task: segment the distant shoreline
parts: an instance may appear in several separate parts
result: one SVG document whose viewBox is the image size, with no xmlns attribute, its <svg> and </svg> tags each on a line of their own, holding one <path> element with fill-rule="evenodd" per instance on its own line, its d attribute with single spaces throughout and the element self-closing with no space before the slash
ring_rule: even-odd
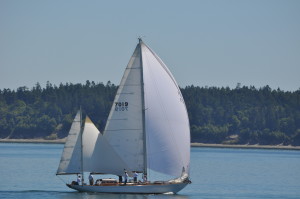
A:
<svg viewBox="0 0 300 199">
<path fill-rule="evenodd" d="M 0 139 L 0 143 L 37 143 L 54 144 L 64 144 L 66 140 L 66 138 L 62 139 L 53 140 L 37 139 Z"/>
<path fill-rule="evenodd" d="M 220 148 L 234 148 L 251 149 L 273 149 L 290 150 L 300 150 L 300 146 L 295 146 L 287 145 L 289 146 L 279 145 L 237 145 L 219 144 L 213 144 L 195 143 L 191 143 L 191 147 L 203 147 Z"/>
<path fill-rule="evenodd" d="M 292 150 L 300 150 L 300 146 L 295 146 L 287 145 L 289 146 L 277 145 L 237 145 L 219 144 L 215 144 L 195 143 L 191 143 L 191 147 L 201 147 L 220 148 L 233 148 L 252 149 L 273 149 Z M 66 140 L 66 138 L 62 139 L 53 140 L 37 139 L 0 139 L 0 143 L 32 143 L 51 144 L 64 144 Z"/>
</svg>

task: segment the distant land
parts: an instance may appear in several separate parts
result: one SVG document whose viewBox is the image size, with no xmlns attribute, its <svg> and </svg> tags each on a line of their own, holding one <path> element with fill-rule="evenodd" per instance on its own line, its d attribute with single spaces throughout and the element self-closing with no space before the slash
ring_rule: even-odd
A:
<svg viewBox="0 0 300 199">
<path fill-rule="evenodd" d="M 244 86 L 237 84 L 236 88 L 232 89 L 228 87 L 202 87 L 191 85 L 181 89 L 186 105 L 190 121 L 192 143 L 215 144 L 223 144 L 219 146 L 233 145 L 238 146 L 263 146 L 268 145 L 284 147 L 287 146 L 300 146 L 300 90 L 294 91 L 285 91 L 278 89 L 274 90 L 267 86 L 259 88 Z M 46 87 L 42 88 L 38 82 L 31 90 L 25 86 L 20 87 L 16 90 L 4 89 L 0 90 L 0 141 L 27 140 L 36 140 L 48 142 L 62 142 L 67 135 L 74 116 L 79 107 L 81 106 L 85 114 L 89 116 L 99 129 L 103 131 L 117 88 L 117 86 L 108 81 L 106 84 L 87 81 L 85 84 L 73 84 L 71 83 L 61 84 L 57 86 L 47 82 Z"/>
<path fill-rule="evenodd" d="M 255 149 L 262 149 L 291 150 L 300 150 L 300 146 L 296 146 L 286 145 L 287 146 L 281 145 L 249 145 L 229 144 L 217 144 L 197 143 L 191 143 L 191 147 L 195 147 L 218 148 L 228 148 Z M 26 143 L 45 144 L 64 144 L 66 140 L 65 138 L 63 139 L 48 140 L 44 139 L 0 139 L 0 143 Z"/>
</svg>

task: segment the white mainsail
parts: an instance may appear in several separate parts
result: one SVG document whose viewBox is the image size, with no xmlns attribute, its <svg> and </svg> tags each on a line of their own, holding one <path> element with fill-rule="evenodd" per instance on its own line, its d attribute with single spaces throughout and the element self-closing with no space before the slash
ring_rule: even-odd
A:
<svg viewBox="0 0 300 199">
<path fill-rule="evenodd" d="M 115 172 L 119 173 L 125 170 L 143 172 L 144 168 L 143 124 L 142 111 L 143 113 L 142 102 L 142 82 L 140 46 L 137 46 L 127 66 L 120 84 L 112 106 L 104 132 L 104 136 L 118 155 L 118 156 L 122 158 L 127 167 L 119 167 Z"/>
<path fill-rule="evenodd" d="M 77 174 L 82 172 L 81 163 L 80 165 L 81 159 L 81 134 L 80 136 L 81 130 L 81 111 L 78 111 L 75 117 L 71 126 L 67 140 L 64 146 L 64 149 L 62 154 L 60 163 L 57 171 L 57 175 L 68 174 Z"/>
</svg>

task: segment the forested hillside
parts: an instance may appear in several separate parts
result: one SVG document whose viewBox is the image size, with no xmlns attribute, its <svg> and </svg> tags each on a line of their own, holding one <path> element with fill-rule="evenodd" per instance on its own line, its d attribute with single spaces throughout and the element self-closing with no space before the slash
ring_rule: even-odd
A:
<svg viewBox="0 0 300 199">
<path fill-rule="evenodd" d="M 293 92 L 286 92 L 279 89 L 273 90 L 267 86 L 258 89 L 254 87 L 241 87 L 238 83 L 236 89 L 211 87 L 200 87 L 190 86 L 181 89 L 183 94 L 189 114 L 191 130 L 191 142 L 214 143 L 249 144 L 285 144 L 300 145 L 300 90 Z M 57 86 L 47 82 L 46 88 L 41 88 L 38 82 L 31 90 L 26 87 L 20 87 L 16 90 L 4 89 L 0 91 L 0 138 L 37 138 L 54 139 L 66 137 L 74 116 L 79 107 L 81 106 L 85 114 L 89 115 L 98 128 L 102 131 L 109 113 L 117 87 L 109 82 L 106 84 L 87 81 L 85 84 L 74 84 L 68 83 Z"/>
<path fill-rule="evenodd" d="M 273 90 L 268 86 L 258 89 L 254 87 L 241 87 L 239 84 L 235 89 L 223 88 L 203 88 L 191 86 L 181 89 L 186 100 L 186 105 L 189 113 L 191 129 L 192 141 L 196 142 L 213 143 L 265 144 L 266 145 L 289 144 L 300 145 L 300 90 L 293 92 L 286 92 L 279 90 Z"/>
</svg>

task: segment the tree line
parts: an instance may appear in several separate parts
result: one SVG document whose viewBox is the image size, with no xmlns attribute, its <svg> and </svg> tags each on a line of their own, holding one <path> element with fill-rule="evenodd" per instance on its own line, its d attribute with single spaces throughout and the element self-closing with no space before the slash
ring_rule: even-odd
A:
<svg viewBox="0 0 300 199">
<path fill-rule="evenodd" d="M 253 86 L 248 87 L 238 84 L 236 88 L 232 89 L 228 87 L 201 87 L 192 85 L 181 89 L 188 111 L 190 122 L 192 142 L 213 143 L 241 144 L 288 145 L 300 145 L 300 89 L 292 92 L 279 90 L 272 90 L 269 85 L 258 89 Z M 79 107 L 81 106 L 85 114 L 88 114 L 98 128 L 103 131 L 115 94 L 117 90 L 117 86 L 108 81 L 106 84 L 87 81 L 85 84 L 76 84 L 68 83 L 57 86 L 47 82 L 46 87 L 42 88 L 38 82 L 32 89 L 25 87 L 20 87 L 15 90 L 6 89 L 0 90 L 0 138 L 21 138 L 25 139 L 30 138 L 37 138 L 52 139 L 63 138 L 67 136 L 70 126 Z"/>
</svg>

